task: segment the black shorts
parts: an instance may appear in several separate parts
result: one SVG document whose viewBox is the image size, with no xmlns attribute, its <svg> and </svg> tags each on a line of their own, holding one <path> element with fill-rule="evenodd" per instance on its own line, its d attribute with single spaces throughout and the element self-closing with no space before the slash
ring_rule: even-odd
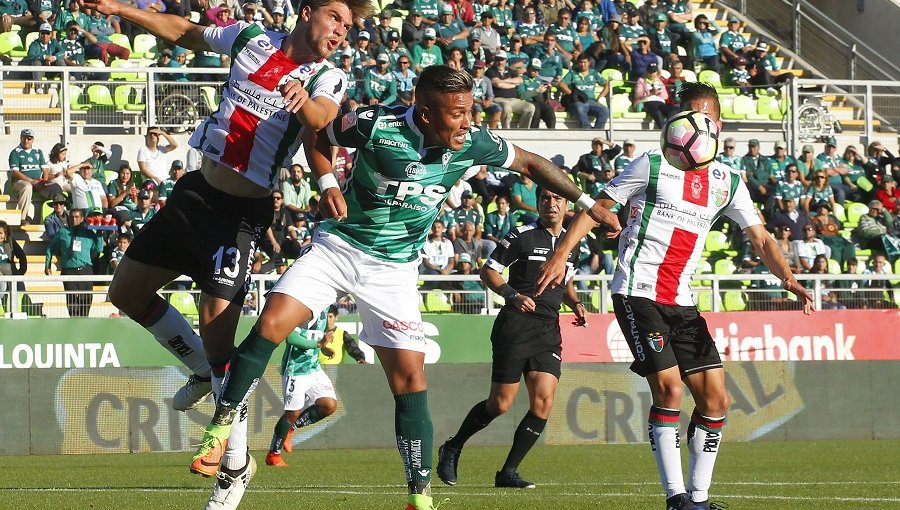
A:
<svg viewBox="0 0 900 510">
<path fill-rule="evenodd" d="M 553 321 L 535 318 L 523 313 L 503 308 L 498 315 L 494 323 L 491 335 L 493 363 L 492 368 L 492 382 L 506 384 L 518 383 L 523 375 L 533 371 L 549 373 L 559 379 L 561 372 L 561 335 L 558 321 Z"/>
<path fill-rule="evenodd" d="M 683 378 L 689 374 L 722 367 L 722 362 L 705 320 L 699 313 L 695 306 L 664 305 L 647 298 L 626 296 L 615 293 L 612 299 L 617 320 L 635 359 L 631 366 L 632 371 L 643 377 L 665 370 L 677 365 Z"/>
<path fill-rule="evenodd" d="M 128 257 L 139 262 L 176 271 L 193 279 L 204 293 L 241 305 L 248 289 L 250 269 L 258 241 L 272 222 L 274 213 L 272 197 L 250 198 L 237 197 L 213 188 L 199 171 L 188 173 L 178 180 L 165 205 L 138 233 L 126 252 Z"/>
</svg>

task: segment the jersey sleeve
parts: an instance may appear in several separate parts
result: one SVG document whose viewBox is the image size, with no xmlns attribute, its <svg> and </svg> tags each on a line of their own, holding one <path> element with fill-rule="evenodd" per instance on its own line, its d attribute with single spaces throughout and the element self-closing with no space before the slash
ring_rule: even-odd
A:
<svg viewBox="0 0 900 510">
<path fill-rule="evenodd" d="M 256 25 L 241 21 L 226 27 L 208 26 L 203 33 L 203 37 L 212 50 L 221 54 L 232 55 L 233 47 L 239 36 L 246 29 L 252 30 Z"/>
<path fill-rule="evenodd" d="M 505 237 L 500 242 L 489 258 L 486 263 L 490 268 L 500 273 L 519 259 L 521 251 L 521 241 L 518 229 L 511 232 Z"/>
<path fill-rule="evenodd" d="M 342 100 L 348 84 L 346 76 L 343 71 L 334 68 L 325 72 L 317 78 L 309 97 L 312 99 L 319 97 L 325 97 L 339 106 Z"/>
<path fill-rule="evenodd" d="M 651 155 L 647 153 L 632 161 L 621 173 L 611 180 L 604 190 L 609 197 L 621 205 L 626 204 L 629 199 L 643 190 L 648 184 L 650 171 Z M 661 158 L 658 153 L 652 157 Z"/>
<path fill-rule="evenodd" d="M 736 221 L 742 230 L 754 225 L 761 225 L 762 221 L 756 208 L 751 198 L 747 187 L 737 174 L 732 174 L 732 192 L 734 197 L 724 210 L 724 214 L 728 217 Z"/>
<path fill-rule="evenodd" d="M 326 128 L 326 132 L 332 145 L 360 149 L 368 144 L 380 113 L 380 106 L 376 105 L 370 107 L 362 108 L 340 115 Z"/>
<path fill-rule="evenodd" d="M 470 133 L 472 144 L 469 150 L 475 165 L 481 165 L 496 166 L 504 168 L 509 168 L 512 163 L 515 156 L 515 146 L 486 127 L 473 127 Z"/>
</svg>

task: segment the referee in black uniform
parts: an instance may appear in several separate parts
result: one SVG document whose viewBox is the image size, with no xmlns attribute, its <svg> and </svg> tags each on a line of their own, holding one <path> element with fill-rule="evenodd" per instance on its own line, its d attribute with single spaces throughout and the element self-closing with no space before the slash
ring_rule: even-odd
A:
<svg viewBox="0 0 900 510">
<path fill-rule="evenodd" d="M 493 358 L 490 396 L 472 408 L 461 425 L 459 431 L 439 448 L 438 477 L 448 485 L 457 484 L 457 464 L 462 448 L 468 439 L 510 408 L 516 396 L 523 374 L 529 395 L 530 408 L 516 430 L 511 450 L 501 470 L 496 473 L 495 487 L 534 488 L 534 484 L 522 479 L 518 472 L 518 466 L 543 431 L 550 413 L 561 370 L 561 337 L 559 323 L 559 308 L 562 300 L 575 311 L 576 325 L 586 326 L 586 308 L 578 301 L 572 279 L 578 251 L 570 252 L 567 263 L 568 271 L 566 285 L 546 291 L 538 297 L 533 297 L 535 282 L 543 263 L 549 259 L 565 232 L 561 225 L 569 204 L 565 198 L 547 190 L 538 189 L 538 221 L 514 229 L 502 240 L 480 272 L 482 281 L 507 302 L 496 318 L 491 335 Z M 504 282 L 501 272 L 510 267 L 508 284 Z"/>
</svg>

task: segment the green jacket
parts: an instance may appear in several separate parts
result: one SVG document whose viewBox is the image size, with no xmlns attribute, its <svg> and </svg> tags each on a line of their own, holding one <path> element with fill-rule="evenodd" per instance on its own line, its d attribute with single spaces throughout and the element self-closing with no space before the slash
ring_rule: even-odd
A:
<svg viewBox="0 0 900 510">
<path fill-rule="evenodd" d="M 58 269 L 71 269 L 92 265 L 92 255 L 99 254 L 103 248 L 103 241 L 101 235 L 82 226 L 74 227 L 68 226 L 59 230 L 47 246 L 46 251 L 45 269 L 50 269 L 53 255 L 58 255 Z"/>
</svg>

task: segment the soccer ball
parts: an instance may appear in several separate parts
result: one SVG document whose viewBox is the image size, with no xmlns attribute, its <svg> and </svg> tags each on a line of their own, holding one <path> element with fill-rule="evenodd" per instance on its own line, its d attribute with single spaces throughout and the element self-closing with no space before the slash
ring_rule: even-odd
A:
<svg viewBox="0 0 900 510">
<path fill-rule="evenodd" d="M 681 170 L 690 170 L 704 167 L 714 160 L 718 152 L 719 126 L 708 114 L 692 111 L 685 111 L 675 115 L 668 120 L 662 130 L 660 143 L 663 154 L 668 163 Z"/>
</svg>

